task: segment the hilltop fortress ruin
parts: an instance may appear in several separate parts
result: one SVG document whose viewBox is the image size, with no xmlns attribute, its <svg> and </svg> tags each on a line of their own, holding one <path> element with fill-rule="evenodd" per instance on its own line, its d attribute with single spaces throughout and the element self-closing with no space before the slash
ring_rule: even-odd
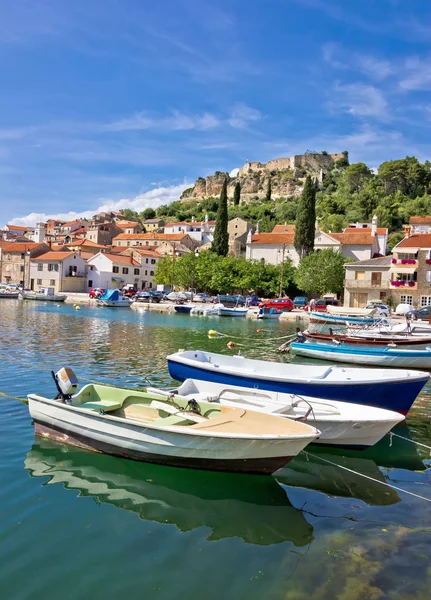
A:
<svg viewBox="0 0 431 600">
<path fill-rule="evenodd" d="M 306 175 L 310 175 L 318 181 L 322 181 L 325 172 L 329 167 L 338 164 L 348 164 L 348 153 L 344 152 L 335 154 L 308 152 L 301 155 L 295 155 L 288 158 L 275 158 L 266 163 L 254 162 L 247 162 L 239 170 L 237 177 L 230 177 L 227 173 L 217 172 L 205 179 L 200 176 L 193 187 L 186 190 L 181 196 L 182 200 L 200 199 L 219 196 L 224 179 L 228 176 L 228 196 L 232 198 L 235 185 L 238 180 L 241 185 L 241 196 L 246 198 L 259 197 L 265 197 L 268 181 L 271 180 L 272 198 L 293 196 L 297 196 L 301 194 Z"/>
</svg>

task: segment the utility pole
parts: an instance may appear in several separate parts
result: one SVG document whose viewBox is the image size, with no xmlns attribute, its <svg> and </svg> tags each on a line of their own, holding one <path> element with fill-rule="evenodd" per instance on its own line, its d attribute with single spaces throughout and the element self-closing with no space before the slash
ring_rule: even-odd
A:
<svg viewBox="0 0 431 600">
<path fill-rule="evenodd" d="M 280 280 L 279 297 L 281 298 L 282 296 L 284 272 L 284 268 L 285 250 L 285 243 L 283 243 L 282 250 L 282 259 L 280 276 Z"/>
<path fill-rule="evenodd" d="M 174 290 L 174 286 L 175 268 L 175 242 L 172 242 L 172 264 L 171 283 L 171 292 L 175 291 Z"/>
</svg>

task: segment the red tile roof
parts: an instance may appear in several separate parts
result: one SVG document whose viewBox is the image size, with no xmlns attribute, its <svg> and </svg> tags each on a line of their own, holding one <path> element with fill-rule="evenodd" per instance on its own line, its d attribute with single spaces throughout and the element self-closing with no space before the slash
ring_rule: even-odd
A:
<svg viewBox="0 0 431 600">
<path fill-rule="evenodd" d="M 22 231 L 28 231 L 29 228 L 24 226 L 6 225 L 6 226 L 9 230 Z"/>
<path fill-rule="evenodd" d="M 108 253 L 102 255 L 106 256 L 109 260 L 110 260 L 115 263 L 116 263 L 135 266 L 141 266 L 140 263 L 135 260 L 133 260 L 131 256 L 127 256 L 119 254 L 106 254 Z"/>
<path fill-rule="evenodd" d="M 25 252 L 29 249 L 31 251 L 39 247 L 44 245 L 44 243 L 26 242 L 20 242 L 0 241 L 0 247 L 3 252 L 21 252 L 19 253 Z"/>
<path fill-rule="evenodd" d="M 272 233 L 294 233 L 295 231 L 295 224 L 289 224 L 287 225 L 275 225 L 272 231 Z"/>
<path fill-rule="evenodd" d="M 331 237 L 338 241 L 344 245 L 372 245 L 376 238 L 369 233 L 363 231 L 358 229 L 358 232 L 349 233 L 333 233 L 327 234 Z"/>
<path fill-rule="evenodd" d="M 401 241 L 396 248 L 427 248 L 431 248 L 431 234 L 414 234 L 406 238 Z"/>
<path fill-rule="evenodd" d="M 51 251 L 43 254 L 31 260 L 34 261 L 47 261 L 56 262 L 61 261 L 75 254 L 76 253 L 71 251 L 67 252 L 55 252 Z"/>
<path fill-rule="evenodd" d="M 362 232 L 371 233 L 372 229 L 370 228 L 364 228 L 348 227 L 343 231 L 346 233 L 351 233 Z M 384 235 L 388 233 L 388 229 L 386 228 L 377 228 L 377 234 L 382 235 Z"/>
<path fill-rule="evenodd" d="M 409 221 L 410 225 L 429 224 L 431 224 L 431 216 L 411 216 Z"/>
<path fill-rule="evenodd" d="M 260 233 L 252 235 L 252 243 L 266 244 L 271 245 L 294 244 L 294 233 Z"/>
<path fill-rule="evenodd" d="M 150 233 L 130 234 L 126 234 L 122 233 L 115 237 L 113 241 L 118 240 L 149 240 L 153 239 L 158 240 L 178 240 L 182 239 L 188 235 L 187 233 L 170 234 L 158 233 Z"/>
<path fill-rule="evenodd" d="M 99 244 L 85 238 L 81 238 L 83 239 L 74 239 L 70 242 L 63 244 L 63 248 L 65 245 L 66 247 L 73 246 L 85 246 L 94 248 L 98 248 L 102 249 L 107 247 L 106 246 Z"/>
</svg>

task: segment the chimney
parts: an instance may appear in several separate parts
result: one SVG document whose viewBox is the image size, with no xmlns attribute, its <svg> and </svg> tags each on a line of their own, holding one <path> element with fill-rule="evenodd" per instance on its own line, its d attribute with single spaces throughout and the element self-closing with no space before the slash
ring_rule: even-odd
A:
<svg viewBox="0 0 431 600">
<path fill-rule="evenodd" d="M 375 214 L 372 219 L 371 234 L 374 238 L 376 236 L 377 232 L 377 226 L 378 218 Z"/>
<path fill-rule="evenodd" d="M 259 220 L 257 223 L 256 230 L 256 234 L 259 234 L 260 233 L 259 228 Z"/>
<path fill-rule="evenodd" d="M 409 225 L 404 225 L 404 237 L 407 238 L 411 235 L 411 226 Z"/>
<path fill-rule="evenodd" d="M 316 217 L 315 226 L 315 230 L 318 231 L 319 231 L 319 222 L 317 218 Z"/>
<path fill-rule="evenodd" d="M 249 244 L 252 242 L 252 231 L 251 228 L 248 232 L 247 236 L 246 243 Z"/>
</svg>

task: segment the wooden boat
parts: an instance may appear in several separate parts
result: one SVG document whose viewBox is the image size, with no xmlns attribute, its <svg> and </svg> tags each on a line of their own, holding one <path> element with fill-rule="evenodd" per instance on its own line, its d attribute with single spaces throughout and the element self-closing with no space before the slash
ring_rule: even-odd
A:
<svg viewBox="0 0 431 600">
<path fill-rule="evenodd" d="M 384 346 L 390 344 L 397 346 L 410 346 L 431 344 L 431 337 L 420 337 L 395 335 L 379 336 L 373 336 L 372 331 L 366 332 L 360 332 L 368 335 L 359 335 L 359 333 L 353 332 L 349 334 L 343 334 L 336 332 L 328 333 L 310 332 L 306 330 L 301 333 L 307 340 L 314 341 L 323 341 L 329 343 L 335 340 L 347 344 L 351 344 Z"/>
<path fill-rule="evenodd" d="M 381 439 L 396 425 L 405 419 L 400 413 L 378 408 L 343 402 L 275 392 L 258 390 L 192 379 L 187 379 L 177 389 L 168 391 L 152 389 L 146 390 L 158 393 L 163 393 L 170 397 L 174 394 L 199 401 L 214 402 L 224 406 L 239 407 L 269 414 L 275 414 L 288 419 L 301 420 L 317 427 L 321 433 L 320 437 L 312 443 L 349 448 L 363 449 L 374 445 Z"/>
<path fill-rule="evenodd" d="M 382 337 L 395 336 L 399 338 L 408 337 L 417 338 L 421 337 L 424 338 L 431 337 L 431 324 L 425 323 L 414 322 L 409 324 L 405 323 L 401 323 L 394 325 L 382 325 L 373 327 L 369 327 L 361 330 L 347 331 L 348 334 L 352 333 L 357 337 L 362 337 L 366 338 L 372 336 L 374 340 Z"/>
<path fill-rule="evenodd" d="M 169 371 L 172 378 L 180 382 L 190 378 L 229 385 L 336 400 L 383 408 L 406 414 L 421 390 L 430 377 L 428 373 L 401 369 L 400 370 L 347 368 L 319 365 L 306 365 L 247 359 L 241 356 L 232 356 L 200 351 L 181 351 L 167 357 Z"/>
<path fill-rule="evenodd" d="M 121 295 L 118 289 L 107 289 L 103 295 L 96 299 L 96 306 L 102 307 L 121 308 L 129 308 L 131 305 L 131 300 Z"/>
<path fill-rule="evenodd" d="M 306 341 L 304 342 L 292 342 L 290 346 L 292 351 L 295 355 L 333 361 L 387 367 L 405 367 L 431 370 L 431 346 L 424 349 L 412 349 L 392 347 L 389 344 L 384 347 L 379 347 L 364 345 L 352 345 L 336 341 L 332 343 Z"/>
<path fill-rule="evenodd" d="M 245 317 L 248 313 L 248 308 L 244 308 L 238 307 L 229 308 L 222 306 L 224 307 L 219 307 L 217 311 L 218 316 L 229 317 Z"/>
<path fill-rule="evenodd" d="M 370 317 L 375 315 L 377 310 L 376 308 L 366 309 L 368 308 L 356 308 L 340 306 L 327 305 L 326 309 L 329 314 L 338 316 L 355 317 Z"/>
<path fill-rule="evenodd" d="M 55 294 L 54 288 L 46 287 L 42 287 L 38 292 L 30 291 L 22 293 L 21 297 L 25 300 L 50 301 L 60 303 L 58 302 L 63 302 L 67 299 L 66 295 Z"/>
<path fill-rule="evenodd" d="M 60 495 L 78 492 L 80 496 L 93 497 L 98 504 L 108 504 L 120 511 L 130 511 L 149 523 L 171 524 L 181 532 L 187 532 L 204 527 L 208 530 L 207 539 L 214 541 L 235 537 L 247 544 L 267 546 L 288 541 L 298 547 L 308 545 L 312 540 L 313 528 L 307 521 L 302 511 L 292 506 L 284 487 L 280 486 L 275 478 L 221 472 L 199 471 L 166 467 L 118 459 L 103 454 L 84 452 L 77 448 L 60 446 L 51 440 L 37 436 L 24 461 L 24 466 L 31 477 L 40 477 L 41 493 L 47 482 L 61 486 Z M 273 526 L 276 517 L 277 527 Z"/>
<path fill-rule="evenodd" d="M 54 377 L 60 394 L 54 399 L 35 394 L 28 395 L 29 412 L 34 421 L 36 434 L 49 437 L 65 443 L 137 460 L 167 465 L 201 469 L 270 474 L 282 467 L 320 434 L 317 429 L 306 424 L 283 419 L 277 416 L 205 402 L 193 402 L 187 398 L 175 397 L 175 402 L 170 401 L 164 396 L 151 393 L 92 384 L 87 385 L 74 394 L 69 393 L 78 389 L 77 381 L 71 369 L 63 369 Z"/>
<path fill-rule="evenodd" d="M 280 310 L 275 308 L 267 307 L 262 307 L 256 311 L 253 312 L 254 315 L 256 315 L 257 319 L 279 319 L 283 311 Z"/>
<path fill-rule="evenodd" d="M 15 298 L 15 299 L 19 297 L 19 292 L 17 291 L 0 290 L 0 300 L 1 298 L 6 299 L 10 299 Z"/>
</svg>

